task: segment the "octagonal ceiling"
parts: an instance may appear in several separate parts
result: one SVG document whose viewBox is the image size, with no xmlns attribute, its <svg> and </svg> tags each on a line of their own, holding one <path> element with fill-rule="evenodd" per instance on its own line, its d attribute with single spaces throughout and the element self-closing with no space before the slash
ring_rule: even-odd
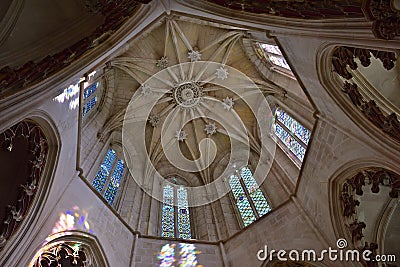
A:
<svg viewBox="0 0 400 267">
<path fill-rule="evenodd" d="M 197 174 L 198 180 L 187 181 L 192 185 L 198 185 L 210 183 L 215 179 L 213 170 L 216 165 L 221 165 L 221 159 L 232 154 L 232 148 L 238 148 L 248 143 L 251 152 L 259 155 L 263 149 L 259 135 L 260 127 L 266 135 L 270 130 L 268 118 L 270 111 L 260 115 L 259 110 L 267 94 L 283 95 L 285 91 L 271 82 L 264 80 L 254 65 L 248 58 L 243 48 L 242 38 L 248 38 L 247 30 L 181 16 L 174 15 L 163 18 L 151 25 L 139 37 L 129 42 L 119 56 L 113 59 L 110 64 L 115 72 L 115 88 L 111 113 L 115 117 L 120 117 L 121 112 L 126 112 L 125 123 L 129 120 L 130 126 L 124 125 L 124 134 L 132 137 L 130 144 L 141 142 L 136 138 L 143 133 L 145 151 L 136 154 L 147 154 L 156 170 L 169 169 L 171 174 L 193 172 Z M 142 160 L 133 167 L 147 166 Z M 240 161 L 240 151 L 235 160 Z M 248 164 L 246 159 L 239 164 Z M 148 173 L 149 169 L 142 172 Z"/>
</svg>

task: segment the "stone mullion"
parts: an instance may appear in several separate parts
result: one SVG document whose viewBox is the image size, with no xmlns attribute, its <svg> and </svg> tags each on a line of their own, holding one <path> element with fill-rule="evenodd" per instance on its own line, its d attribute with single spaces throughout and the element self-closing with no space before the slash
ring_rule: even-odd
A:
<svg viewBox="0 0 400 267">
<path fill-rule="evenodd" d="M 278 123 L 281 127 L 285 129 L 286 132 L 288 132 L 288 134 L 294 138 L 303 148 L 307 149 L 307 145 L 301 140 L 290 130 L 285 126 L 287 125 L 285 125 L 276 118 L 275 119 L 276 123 Z"/>
<path fill-rule="evenodd" d="M 118 157 L 116 157 L 114 161 L 111 169 L 108 176 L 107 177 L 106 182 L 102 190 L 101 189 L 101 194 L 104 198 L 104 196 L 109 184 L 110 184 L 111 178 L 114 171 L 116 167 L 118 161 Z"/>
<path fill-rule="evenodd" d="M 119 214 L 121 211 L 122 203 L 121 201 L 123 197 L 126 193 L 128 185 L 128 172 L 124 170 L 124 172 L 121 178 L 121 182 L 116 194 L 113 205 L 114 207 L 118 212 Z"/>
<path fill-rule="evenodd" d="M 253 202 L 245 184 L 241 175 L 239 171 L 236 170 L 239 178 L 240 183 L 250 204 L 251 207 L 256 218 L 257 219 L 261 218 L 260 217 Z"/>
</svg>

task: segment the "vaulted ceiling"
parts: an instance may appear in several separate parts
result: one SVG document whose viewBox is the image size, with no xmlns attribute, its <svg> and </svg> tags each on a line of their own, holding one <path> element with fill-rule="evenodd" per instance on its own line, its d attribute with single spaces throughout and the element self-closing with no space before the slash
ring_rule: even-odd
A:
<svg viewBox="0 0 400 267">
<path fill-rule="evenodd" d="M 141 2 L 147 3 L 151 0 L 136 1 L 128 0 L 107 1 L 103 0 L 73 0 L 69 1 L 63 0 L 56 1 L 44 0 L 31 1 L 19 0 L 2 1 L 1 5 L 0 34 L 0 99 L 14 94 L 52 76 L 60 70 L 68 66 L 88 51 L 102 43 L 116 31 L 127 19 L 135 14 Z"/>
<path fill-rule="evenodd" d="M 257 135 L 258 127 L 254 112 L 257 108 L 260 97 L 251 96 L 252 90 L 254 95 L 260 94 L 263 100 L 263 95 L 251 81 L 241 79 L 240 74 L 260 83 L 258 85 L 265 94 L 283 95 L 284 91 L 270 82 L 263 80 L 258 71 L 243 50 L 242 38 L 246 36 L 246 30 L 183 17 L 174 16 L 162 19 L 154 24 L 140 37 L 129 42 L 129 49 L 110 62 L 116 72 L 116 88 L 112 114 L 117 117 L 121 109 L 126 109 L 125 122 L 131 117 L 135 117 L 135 123 L 123 125 L 125 134 L 134 133 L 139 136 L 144 129 L 147 151 L 142 151 L 143 155 L 148 154 L 154 166 L 166 167 L 164 163 L 172 161 L 184 165 L 185 159 L 196 162 L 196 166 L 185 165 L 176 169 L 197 170 L 203 184 L 211 181 L 213 174 L 205 165 L 216 164 L 229 151 L 233 142 L 242 142 L 246 137 L 253 151 L 260 152 L 261 147 Z M 235 89 L 227 83 L 228 77 L 237 79 Z M 236 140 L 230 140 L 228 132 L 236 131 Z M 208 137 L 215 146 L 210 143 L 205 144 L 200 141 Z M 243 102 L 243 94 L 248 94 L 248 103 Z M 146 114 L 142 113 L 143 107 L 147 107 Z M 178 151 L 182 151 L 182 158 L 177 155 Z M 189 181 L 193 184 L 198 184 L 198 181 Z M 265 127 L 267 115 L 265 114 Z M 167 140 L 162 140 L 161 136 Z"/>
</svg>

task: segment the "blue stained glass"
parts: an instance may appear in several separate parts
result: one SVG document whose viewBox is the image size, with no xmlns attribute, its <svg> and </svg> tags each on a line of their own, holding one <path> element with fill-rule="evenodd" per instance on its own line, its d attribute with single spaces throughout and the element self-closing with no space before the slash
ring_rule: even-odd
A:
<svg viewBox="0 0 400 267">
<path fill-rule="evenodd" d="M 95 189 L 99 192 L 101 192 L 102 191 L 108 177 L 112 168 L 114 162 L 116 158 L 116 154 L 114 150 L 113 149 L 109 149 L 101 165 L 99 170 L 94 179 L 92 184 Z"/>
<path fill-rule="evenodd" d="M 82 115 L 83 117 L 92 110 L 95 105 L 96 105 L 97 101 L 97 96 L 95 96 L 92 98 L 84 105 Z"/>
<path fill-rule="evenodd" d="M 301 161 L 303 161 L 306 150 L 303 146 L 298 143 L 297 140 L 293 137 L 285 130 L 278 124 L 276 124 L 275 127 L 275 132 L 276 134 L 279 138 L 292 153 Z"/>
<path fill-rule="evenodd" d="M 279 121 L 281 122 L 294 134 L 306 145 L 308 145 L 311 136 L 311 132 L 290 116 L 284 111 L 281 109 L 277 108 L 276 112 L 276 116 Z"/>
<path fill-rule="evenodd" d="M 171 237 L 171 238 L 175 237 L 174 230 L 175 226 L 174 222 L 175 220 L 174 199 L 174 188 L 170 185 L 166 185 L 163 189 L 163 202 L 162 211 L 161 226 L 162 234 L 160 234 L 164 237 Z"/>
<path fill-rule="evenodd" d="M 115 198 L 120 185 L 121 179 L 124 172 L 125 166 L 123 161 L 119 159 L 117 162 L 116 166 L 111 177 L 108 187 L 104 195 L 104 197 L 107 201 L 108 203 L 112 205 Z"/>
<path fill-rule="evenodd" d="M 100 82 L 95 82 L 97 83 L 94 83 L 85 88 L 83 98 L 84 101 L 88 98 L 97 90 L 99 83 Z"/>
<path fill-rule="evenodd" d="M 178 237 L 181 238 L 186 239 L 190 239 L 191 237 L 190 221 L 189 214 L 188 200 L 187 191 L 184 187 L 180 186 L 177 190 L 178 210 L 178 221 L 177 225 L 178 227 Z"/>
<path fill-rule="evenodd" d="M 253 211 L 242 187 L 239 180 L 238 176 L 234 175 L 231 175 L 229 181 L 230 186 L 232 190 L 232 192 L 236 200 L 236 204 L 243 221 L 245 227 L 246 226 L 250 224 L 256 220 L 256 219 L 255 215 Z"/>
</svg>

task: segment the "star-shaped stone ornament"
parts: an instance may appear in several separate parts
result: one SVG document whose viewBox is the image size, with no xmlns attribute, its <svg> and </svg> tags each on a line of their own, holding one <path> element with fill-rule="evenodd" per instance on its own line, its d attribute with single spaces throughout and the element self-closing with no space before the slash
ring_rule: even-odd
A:
<svg viewBox="0 0 400 267">
<path fill-rule="evenodd" d="M 188 52 L 188 57 L 192 62 L 197 61 L 199 61 L 201 58 L 201 53 L 198 51 L 192 50 Z"/>
<path fill-rule="evenodd" d="M 206 124 L 204 130 L 205 131 L 207 135 L 212 135 L 216 133 L 217 127 L 215 124 L 216 123 L 210 123 L 210 122 Z"/>
<path fill-rule="evenodd" d="M 150 115 L 149 118 L 149 123 L 150 123 L 152 127 L 157 127 L 160 121 L 160 117 L 157 115 Z"/>
<path fill-rule="evenodd" d="M 146 96 L 150 94 L 151 94 L 151 88 L 148 84 L 144 84 L 140 87 L 140 91 L 141 95 Z"/>
<path fill-rule="evenodd" d="M 163 56 L 162 58 L 157 61 L 156 66 L 161 70 L 167 68 L 169 63 L 168 58 L 169 57 Z"/>
<path fill-rule="evenodd" d="M 231 98 L 227 96 L 223 101 L 222 103 L 224 108 L 224 109 L 228 110 L 228 111 L 232 109 L 234 104 L 233 98 Z"/>
<path fill-rule="evenodd" d="M 217 78 L 224 80 L 224 79 L 228 78 L 229 73 L 228 73 L 227 69 L 226 69 L 221 66 L 222 67 L 218 68 L 216 72 Z"/>
<path fill-rule="evenodd" d="M 178 141 L 182 141 L 186 140 L 188 134 L 187 134 L 185 130 L 178 130 L 177 132 L 176 130 L 175 137 L 176 137 Z"/>
</svg>

